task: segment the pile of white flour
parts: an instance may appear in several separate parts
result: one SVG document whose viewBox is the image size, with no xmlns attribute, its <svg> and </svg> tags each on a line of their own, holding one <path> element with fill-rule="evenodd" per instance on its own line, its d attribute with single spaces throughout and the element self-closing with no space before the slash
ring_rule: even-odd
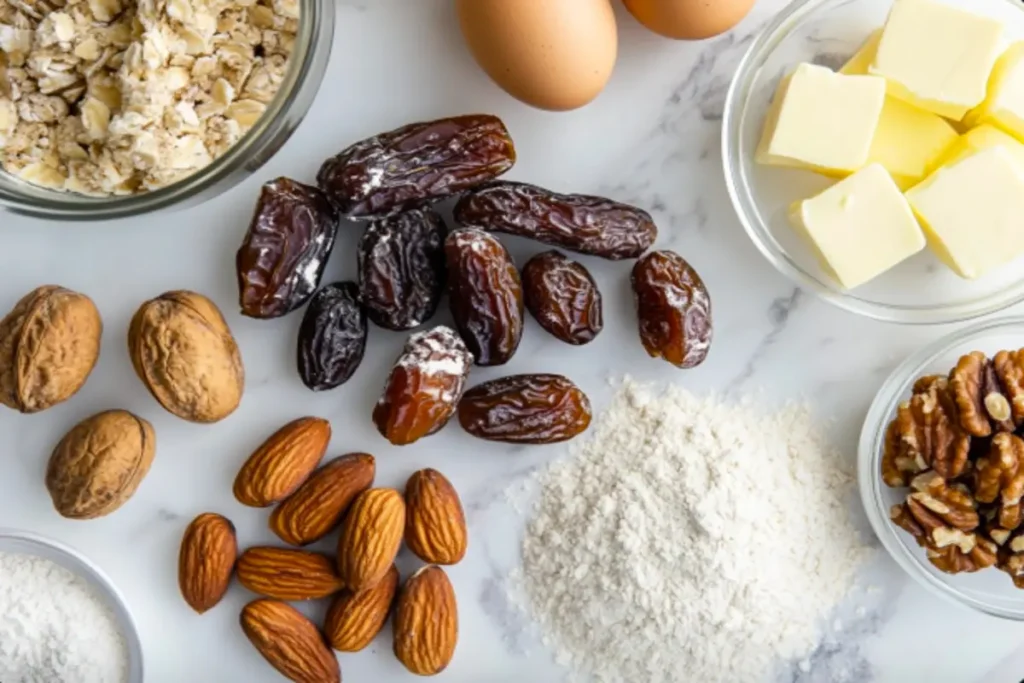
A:
<svg viewBox="0 0 1024 683">
<path fill-rule="evenodd" d="M 769 415 L 751 406 L 698 398 L 676 387 L 659 394 L 626 380 L 610 408 L 570 457 L 538 475 L 539 497 L 523 543 L 523 566 L 514 579 L 513 595 L 541 627 L 559 662 L 575 670 L 575 680 L 659 683 L 682 680 L 709 683 L 755 683 L 766 679 L 780 661 L 805 658 L 817 645 L 821 623 L 852 586 L 861 563 L 872 553 L 850 521 L 853 475 L 827 445 L 808 410 L 794 406 Z"/>
<path fill-rule="evenodd" d="M 89 584 L 66 569 L 46 559 L 21 554 L 0 553 L 0 683 L 127 683 L 127 648 L 114 616 Z"/>
</svg>

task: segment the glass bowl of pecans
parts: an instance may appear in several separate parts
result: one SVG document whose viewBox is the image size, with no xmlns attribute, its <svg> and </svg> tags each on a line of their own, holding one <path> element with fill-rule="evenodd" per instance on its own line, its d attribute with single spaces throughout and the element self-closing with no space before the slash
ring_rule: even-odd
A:
<svg viewBox="0 0 1024 683">
<path fill-rule="evenodd" d="M 853 277 L 845 288 L 821 261 L 816 251 L 791 223 L 795 203 L 817 196 L 837 183 L 837 178 L 805 170 L 757 163 L 758 148 L 782 79 L 802 63 L 860 74 L 851 58 L 870 46 L 869 40 L 886 22 L 895 0 L 795 0 L 774 17 L 752 43 L 735 74 L 726 101 L 723 124 L 723 159 L 727 187 L 739 220 L 756 247 L 775 268 L 799 286 L 848 311 L 874 319 L 905 324 L 936 324 L 967 320 L 1005 309 L 1024 300 L 1024 270 L 1018 261 L 969 280 L 958 275 L 920 241 L 906 253 L 913 254 L 867 281 Z M 932 0 L 1004 24 L 1004 41 L 1024 39 L 1024 6 L 1017 0 Z M 936 116 L 933 122 L 948 138 L 945 144 L 955 145 L 958 125 Z M 897 179 L 901 191 L 913 186 L 920 178 Z M 934 163 L 940 165 L 950 158 L 943 153 Z M 838 249 L 844 259 L 849 250 Z"/>
<path fill-rule="evenodd" d="M 327 65 L 334 33 L 334 4 L 317 0 L 258 0 L 243 2 L 169 0 L 165 3 L 147 3 L 136 0 L 94 0 L 64 3 L 45 1 L 34 4 L 17 3 L 0 5 L 0 192 L 0 205 L 16 213 L 62 220 L 98 220 L 133 216 L 167 208 L 191 206 L 223 192 L 268 161 L 293 133 L 311 106 Z"/>
<path fill-rule="evenodd" d="M 874 531 L 893 559 L 924 587 L 942 597 L 994 616 L 1024 621 L 1024 459 L 1024 387 L 1024 316 L 977 323 L 943 338 L 912 355 L 893 372 L 880 389 L 867 414 L 859 443 L 858 476 L 862 501 Z"/>
</svg>

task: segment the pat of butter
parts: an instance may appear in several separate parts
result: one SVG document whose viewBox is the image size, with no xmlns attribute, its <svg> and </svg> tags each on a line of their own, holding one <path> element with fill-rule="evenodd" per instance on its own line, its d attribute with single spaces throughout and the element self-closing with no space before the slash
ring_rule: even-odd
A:
<svg viewBox="0 0 1024 683">
<path fill-rule="evenodd" d="M 1004 147 L 998 146 L 983 150 L 951 165 L 942 167 L 926 180 L 906 193 L 908 201 L 922 223 L 932 249 L 943 262 L 964 278 L 975 278 L 1009 262 L 1024 252 L 1024 172 Z"/>
<path fill-rule="evenodd" d="M 937 115 L 925 111 L 892 97 L 887 96 L 869 154 L 868 163 L 881 163 L 888 171 L 902 191 L 917 184 L 936 168 L 949 150 L 958 140 L 958 133 L 949 122 Z"/>
<path fill-rule="evenodd" d="M 851 289 L 872 279 L 923 249 L 927 242 L 906 200 L 886 170 L 880 164 L 871 164 L 815 197 L 795 204 L 790 211 L 790 220 L 796 228 L 814 247 L 823 266 L 844 288 Z"/>
<path fill-rule="evenodd" d="M 890 173 L 900 188 L 906 190 L 921 181 L 936 168 L 958 138 L 958 133 L 949 122 L 936 114 L 926 111 L 894 97 L 887 97 L 880 118 L 869 155 L 868 163 L 881 163 Z M 852 75 L 866 74 L 875 57 L 882 31 L 878 30 L 871 35 L 858 51 L 841 69 L 841 73 Z"/>
<path fill-rule="evenodd" d="M 931 0 L 896 0 L 882 33 L 873 63 L 869 66 L 869 72 L 883 77 L 889 82 L 889 93 L 916 106 L 957 121 L 985 99 L 989 78 L 1003 45 L 1003 26 L 998 21 Z"/>
<path fill-rule="evenodd" d="M 995 125 L 1019 139 L 1024 141 L 1024 43 L 1015 43 L 1003 54 L 997 62 L 989 82 L 987 98 L 980 106 L 970 112 L 964 120 L 967 125 L 974 127 L 980 124 L 989 123 Z"/>
<path fill-rule="evenodd" d="M 1024 170 L 1024 145 L 1015 138 L 992 125 L 983 124 L 962 135 L 947 152 L 944 158 L 939 162 L 938 166 L 946 166 L 954 164 L 983 150 L 995 147 L 1003 147 L 1008 151 L 1020 168 Z"/>
<path fill-rule="evenodd" d="M 862 46 L 858 50 L 844 65 L 840 70 L 840 73 L 851 75 L 864 75 L 869 74 L 870 66 L 874 61 L 878 46 L 881 40 L 882 30 L 878 29 L 872 33 Z"/>
<path fill-rule="evenodd" d="M 883 79 L 871 76 L 852 76 L 837 74 L 824 67 L 801 63 L 793 73 L 782 80 L 768 113 L 756 159 L 761 164 L 807 168 L 834 175 L 846 175 L 866 165 L 885 97 L 885 83 Z"/>
</svg>

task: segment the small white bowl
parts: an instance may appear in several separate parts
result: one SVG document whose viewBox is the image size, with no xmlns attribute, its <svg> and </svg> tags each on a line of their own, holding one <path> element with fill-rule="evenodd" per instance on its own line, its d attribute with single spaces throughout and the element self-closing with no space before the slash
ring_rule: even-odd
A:
<svg viewBox="0 0 1024 683">
<path fill-rule="evenodd" d="M 141 643 L 134 620 L 123 596 L 103 571 L 78 551 L 59 542 L 25 531 L 0 528 L 0 552 L 28 555 L 49 560 L 87 581 L 97 592 L 113 615 L 126 646 L 128 673 L 128 683 L 143 683 L 143 659 Z"/>
</svg>

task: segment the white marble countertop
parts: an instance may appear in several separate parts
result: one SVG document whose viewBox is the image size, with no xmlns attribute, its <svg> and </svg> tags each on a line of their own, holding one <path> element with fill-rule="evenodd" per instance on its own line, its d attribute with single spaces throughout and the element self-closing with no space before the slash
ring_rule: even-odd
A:
<svg viewBox="0 0 1024 683">
<path fill-rule="evenodd" d="M 252 597 L 237 585 L 213 612 L 199 618 L 183 604 L 177 589 L 176 560 L 182 529 L 199 511 L 218 510 L 236 522 L 242 546 L 275 540 L 266 528 L 267 512 L 243 508 L 232 499 L 231 482 L 241 462 L 270 431 L 294 417 L 310 413 L 331 419 L 335 431 L 330 454 L 366 450 L 378 456 L 378 483 L 400 487 L 413 470 L 430 465 L 446 473 L 462 493 L 471 529 L 471 553 L 450 572 L 460 599 L 461 639 L 455 660 L 439 681 L 477 683 L 560 682 L 561 675 L 542 648 L 517 632 L 499 585 L 516 560 L 518 527 L 500 492 L 519 476 L 565 451 L 557 446 L 521 450 L 476 442 L 455 427 L 405 450 L 389 447 L 373 429 L 368 415 L 404 335 L 374 330 L 366 359 L 352 382 L 333 392 L 315 395 L 302 387 L 294 367 L 294 342 L 300 314 L 267 323 L 238 316 L 233 262 L 260 183 L 280 174 L 311 180 L 324 156 L 360 138 L 409 122 L 476 110 L 502 115 L 516 140 L 520 160 L 509 177 L 567 190 L 606 194 L 651 209 L 661 228 L 660 246 L 678 250 L 700 270 L 715 301 L 716 341 L 706 365 L 686 373 L 646 357 L 637 341 L 626 265 L 587 260 L 605 293 L 607 329 L 593 344 L 577 349 L 559 344 L 530 321 L 521 349 L 508 367 L 476 372 L 477 380 L 512 372 L 556 370 L 573 377 L 601 407 L 610 396 L 607 379 L 623 374 L 682 383 L 694 391 L 762 388 L 777 399 L 809 397 L 834 419 L 834 435 L 852 459 L 861 420 L 882 378 L 907 354 L 948 329 L 904 328 L 857 319 L 795 289 L 754 250 L 735 218 L 722 181 L 719 141 L 723 100 L 733 69 L 752 35 L 786 0 L 761 0 L 752 15 L 732 34 L 704 43 L 676 43 L 652 35 L 620 11 L 620 57 L 611 85 L 594 104 L 574 113 L 537 112 L 512 100 L 488 81 L 462 46 L 450 0 L 340 0 L 334 52 L 319 101 L 286 147 L 252 179 L 190 213 L 92 225 L 65 225 L 0 214 L 0 309 L 7 311 L 26 291 L 48 282 L 87 292 L 99 305 L 105 321 L 102 359 L 83 391 L 72 400 L 35 417 L 0 410 L 0 525 L 29 529 L 75 545 L 107 571 L 126 596 L 141 631 L 149 683 L 281 681 L 248 644 L 236 623 L 240 607 Z M 904 577 L 895 564 L 887 561 L 896 596 L 821 647 L 807 673 L 795 669 L 786 681 L 848 681 L 973 683 L 1024 642 L 1024 625 L 999 621 L 941 602 Z M 203 292 L 221 305 L 242 347 L 248 387 L 239 412 L 215 426 L 190 425 L 161 410 L 134 375 L 125 348 L 128 319 L 143 300 L 178 287 Z M 118 512 L 101 520 L 74 523 L 55 514 L 43 484 L 44 467 L 53 445 L 70 426 L 90 414 L 112 407 L 126 407 L 153 421 L 158 437 L 157 460 L 137 495 Z M 390 639 L 383 635 L 368 651 L 341 659 L 347 681 L 413 680 L 390 655 Z M 356 229 L 345 229 L 325 280 L 354 277 Z M 522 258 L 537 246 L 510 239 L 512 252 Z M 993 683 L 1017 683 L 1024 669 L 1007 678 Z"/>
</svg>

